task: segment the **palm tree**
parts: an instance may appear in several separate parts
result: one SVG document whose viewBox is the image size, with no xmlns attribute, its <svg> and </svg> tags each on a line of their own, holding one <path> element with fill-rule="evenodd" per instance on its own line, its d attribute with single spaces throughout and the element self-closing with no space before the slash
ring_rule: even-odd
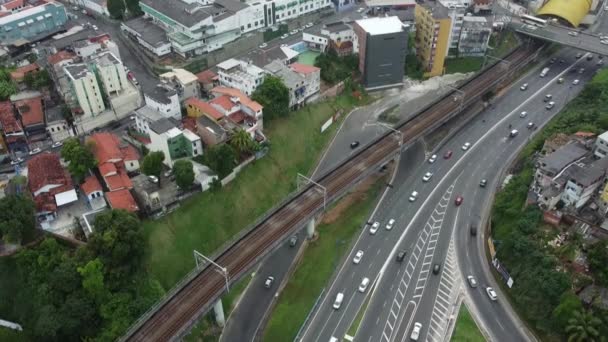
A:
<svg viewBox="0 0 608 342">
<path fill-rule="evenodd" d="M 255 147 L 255 143 L 249 134 L 243 129 L 239 129 L 233 136 L 230 142 L 231 145 L 236 149 L 239 154 L 248 153 L 252 152 Z"/>
<path fill-rule="evenodd" d="M 600 337 L 599 328 L 602 323 L 600 319 L 596 317 L 594 317 L 592 313 L 588 311 L 583 312 L 577 311 L 573 311 L 573 317 L 568 320 L 568 324 L 565 331 L 568 333 L 568 342 L 590 342 L 601 341 Z"/>
</svg>

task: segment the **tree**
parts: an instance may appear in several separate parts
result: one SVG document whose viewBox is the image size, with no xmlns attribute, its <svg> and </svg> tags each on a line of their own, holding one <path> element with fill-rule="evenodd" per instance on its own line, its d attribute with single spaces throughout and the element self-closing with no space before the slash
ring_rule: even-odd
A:
<svg viewBox="0 0 608 342">
<path fill-rule="evenodd" d="M 230 145 L 236 150 L 238 154 L 242 155 L 244 154 L 248 154 L 254 151 L 256 147 L 256 143 L 246 131 L 240 128 L 232 137 L 230 141 Z"/>
<path fill-rule="evenodd" d="M 0 200 L 0 233 L 5 241 L 13 243 L 20 243 L 27 239 L 31 239 L 35 230 L 35 211 L 34 204 L 29 198 L 19 195 L 8 195 Z"/>
<path fill-rule="evenodd" d="M 123 18 L 125 10 L 125 5 L 124 0 L 107 0 L 107 7 L 111 17 L 115 19 L 119 19 Z"/>
<path fill-rule="evenodd" d="M 216 145 L 208 149 L 203 159 L 203 163 L 217 173 L 219 178 L 222 179 L 231 173 L 236 165 L 236 154 L 234 150 L 231 146 L 226 144 Z"/>
<path fill-rule="evenodd" d="M 47 70 L 41 70 L 37 72 L 30 72 L 25 75 L 24 80 L 25 83 L 28 87 L 39 90 L 47 87 L 50 85 L 51 81 L 49 74 Z"/>
<path fill-rule="evenodd" d="M 11 95 L 17 93 L 17 88 L 15 84 L 9 79 L 10 80 L 6 80 L 0 81 L 0 101 L 4 101 L 9 99 Z"/>
<path fill-rule="evenodd" d="M 568 333 L 568 341 L 583 342 L 591 342 L 600 341 L 599 329 L 602 323 L 600 319 L 596 317 L 594 317 L 592 313 L 587 311 L 574 311 L 571 319 L 568 320 L 568 324 L 565 331 Z"/>
<path fill-rule="evenodd" d="M 89 170 L 97 165 L 97 163 L 92 152 L 92 146 L 88 144 L 83 146 L 77 138 L 71 138 L 64 141 L 64 143 L 61 151 L 61 155 L 68 163 L 68 169 L 72 175 L 78 180 L 82 180 Z"/>
<path fill-rule="evenodd" d="M 566 291 L 560 298 L 560 304 L 553 310 L 552 315 L 553 325 L 562 332 L 567 325 L 569 320 L 573 315 L 574 311 L 579 311 L 583 309 L 582 304 L 580 300 L 575 294 L 570 291 Z"/>
<path fill-rule="evenodd" d="M 156 152 L 151 152 L 147 154 L 144 158 L 142 165 L 142 170 L 144 174 L 157 177 L 159 180 L 159 187 L 160 185 L 160 175 L 162 171 L 163 167 L 163 163 L 165 156 L 162 151 L 154 151 Z"/>
<path fill-rule="evenodd" d="M 173 172 L 175 175 L 177 185 L 182 189 L 189 189 L 192 185 L 194 181 L 194 175 L 192 162 L 188 160 L 179 160 L 174 163 Z"/>
<path fill-rule="evenodd" d="M 264 108 L 264 117 L 270 120 L 280 117 L 284 117 L 288 115 L 290 109 L 289 106 L 289 89 L 285 86 L 280 78 L 273 76 L 266 76 L 263 83 L 256 89 L 252 96 L 252 99 L 260 103 Z"/>
<path fill-rule="evenodd" d="M 134 215 L 123 210 L 112 210 L 97 215 L 95 221 L 95 231 L 89 238 L 88 248 L 94 255 L 98 257 L 104 266 L 104 274 L 108 284 L 117 289 L 124 281 L 128 281 L 130 275 L 136 272 L 140 264 L 144 249 L 144 238 L 140 228 L 139 220 Z"/>
<path fill-rule="evenodd" d="M 97 258 L 90 261 L 84 266 L 76 268 L 78 272 L 82 278 L 82 286 L 84 289 L 95 302 L 101 304 L 107 296 L 107 291 L 104 284 L 103 267 L 103 262 Z"/>
<path fill-rule="evenodd" d="M 139 0 L 126 0 L 126 7 L 129 13 L 134 16 L 138 16 L 143 14 L 143 13 L 139 5 Z"/>
<path fill-rule="evenodd" d="M 604 240 L 591 245 L 587 253 L 587 257 L 589 264 L 590 268 L 598 282 L 605 286 L 608 286 L 608 241 Z"/>
</svg>

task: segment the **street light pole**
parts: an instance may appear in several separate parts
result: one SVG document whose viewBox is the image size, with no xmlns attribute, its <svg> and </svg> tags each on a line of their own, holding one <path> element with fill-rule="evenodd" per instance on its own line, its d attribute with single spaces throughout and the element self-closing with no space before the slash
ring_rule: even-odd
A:
<svg viewBox="0 0 608 342">
<path fill-rule="evenodd" d="M 382 122 L 375 122 L 372 124 L 379 126 L 381 126 L 388 129 L 392 131 L 397 135 L 398 141 L 398 146 L 401 147 L 404 139 L 403 132 L 399 130 L 394 129 L 394 128 L 387 124 Z"/>
<path fill-rule="evenodd" d="M 224 278 L 225 279 L 226 291 L 229 292 L 229 280 L 228 271 L 226 267 L 223 267 L 216 263 L 212 260 L 208 258 L 201 253 L 195 250 L 193 250 L 193 252 L 197 269 L 201 267 L 205 262 L 209 262 L 210 263 L 217 268 L 218 268 L 219 272 Z M 199 265 L 199 259 L 203 259 L 202 260 Z"/>
<path fill-rule="evenodd" d="M 325 187 L 311 179 L 299 173 L 297 175 L 297 188 L 299 191 L 301 182 L 300 181 L 302 178 L 308 182 L 312 183 L 321 189 L 323 193 L 323 208 L 325 211 L 326 205 L 327 192 L 326 187 Z"/>
</svg>

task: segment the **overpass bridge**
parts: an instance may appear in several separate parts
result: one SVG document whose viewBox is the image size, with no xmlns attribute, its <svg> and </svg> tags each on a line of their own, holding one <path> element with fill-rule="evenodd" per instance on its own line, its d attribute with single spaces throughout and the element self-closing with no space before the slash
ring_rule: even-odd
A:
<svg viewBox="0 0 608 342">
<path fill-rule="evenodd" d="M 604 56 L 608 56 L 608 44 L 602 44 L 600 38 L 601 34 L 597 35 L 586 31 L 571 29 L 550 23 L 544 27 L 533 26 L 522 22 L 517 17 L 511 17 L 508 27 L 521 34 L 534 38 L 571 47 Z"/>
<path fill-rule="evenodd" d="M 211 264 L 199 265 L 179 283 L 160 301 L 140 318 L 121 339 L 121 341 L 170 341 L 177 340 L 184 336 L 200 317 L 210 310 L 229 286 L 244 276 L 258 263 L 304 225 L 314 226 L 314 217 L 324 210 L 326 205 L 346 194 L 350 188 L 388 162 L 419 139 L 439 127 L 469 106 L 479 101 L 487 92 L 510 83 L 518 71 L 535 59 L 543 48 L 529 43 L 513 51 L 502 60 L 487 67 L 460 87 L 423 109 L 413 117 L 395 127 L 401 134 L 389 131 L 360 149 L 358 153 L 343 161 L 334 168 L 295 192 L 228 243 L 211 259 L 223 268 L 221 272 Z"/>
</svg>

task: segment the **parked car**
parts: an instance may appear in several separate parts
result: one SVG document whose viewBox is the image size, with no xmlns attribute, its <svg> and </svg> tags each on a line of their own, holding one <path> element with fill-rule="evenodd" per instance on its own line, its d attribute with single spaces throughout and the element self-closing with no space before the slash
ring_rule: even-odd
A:
<svg viewBox="0 0 608 342">
<path fill-rule="evenodd" d="M 414 327 L 410 336 L 410 339 L 413 341 L 417 341 L 420 335 L 421 327 L 422 329 L 422 324 L 418 322 L 415 322 Z"/>
<path fill-rule="evenodd" d="M 578 36 L 578 32 L 573 31 L 569 31 L 571 32 L 568 32 L 568 35 L 575 37 Z"/>
<path fill-rule="evenodd" d="M 285 39 L 289 37 L 289 34 L 284 34 L 279 38 L 284 39 Z"/>
<path fill-rule="evenodd" d="M 423 179 L 422 177 L 423 182 L 427 182 L 432 178 L 433 174 L 434 173 L 428 172 L 423 176 Z"/>
<path fill-rule="evenodd" d="M 57 141 L 52 144 L 52 148 L 60 147 L 64 144 L 63 143 L 62 141 Z"/>
<path fill-rule="evenodd" d="M 390 219 L 386 225 L 386 227 L 385 225 L 386 230 L 391 230 L 393 228 L 395 221 L 395 219 Z"/>
<path fill-rule="evenodd" d="M 351 149 L 353 149 L 357 148 L 360 144 L 360 142 L 358 141 L 352 141 L 350 145 Z"/>
<path fill-rule="evenodd" d="M 376 222 L 373 223 L 369 231 L 371 235 L 375 235 L 379 228 L 380 224 L 380 223 L 376 221 Z"/>
<path fill-rule="evenodd" d="M 293 30 L 289 32 L 291 33 L 289 34 L 293 35 L 297 34 L 299 31 L 296 29 Z"/>
<path fill-rule="evenodd" d="M 13 166 L 21 163 L 25 160 L 24 159 L 20 157 L 19 157 L 16 159 L 11 161 L 11 165 L 13 165 Z"/>
<path fill-rule="evenodd" d="M 404 259 L 407 253 L 406 251 L 402 250 L 400 251 L 399 251 L 396 257 L 396 261 L 398 262 L 402 262 Z"/>
<path fill-rule="evenodd" d="M 497 299 L 497 295 L 493 288 L 491 287 L 487 287 L 486 290 L 486 292 L 488 296 L 492 301 L 496 301 Z"/>
<path fill-rule="evenodd" d="M 305 28 L 309 28 L 314 26 L 315 25 L 311 22 L 310 22 L 306 24 L 305 27 Z"/>
<path fill-rule="evenodd" d="M 153 183 L 158 184 L 159 181 L 157 177 L 153 175 L 149 175 L 148 177 L 149 181 L 151 181 Z"/>
<path fill-rule="evenodd" d="M 444 155 L 444 159 L 450 159 L 453 153 L 451 150 L 447 150 L 449 151 L 446 151 Z"/>
<path fill-rule="evenodd" d="M 273 283 L 275 278 L 272 276 L 268 276 L 266 280 L 265 281 L 264 285 L 266 288 L 270 288 L 271 287 Z"/>
<path fill-rule="evenodd" d="M 364 254 L 365 253 L 361 250 L 358 250 L 353 259 L 353 263 L 355 264 L 359 264 Z"/>
<path fill-rule="evenodd" d="M 477 286 L 477 282 L 475 278 L 473 276 L 469 275 L 468 277 L 467 275 L 467 280 L 469 284 L 472 288 L 476 288 Z"/>
<path fill-rule="evenodd" d="M 266 43 L 264 43 L 258 46 L 260 47 L 258 48 L 263 49 L 265 48 L 269 45 Z"/>
<path fill-rule="evenodd" d="M 455 204 L 456 206 L 460 206 L 461 205 L 463 201 L 463 197 L 460 195 L 458 195 L 455 200 Z"/>
<path fill-rule="evenodd" d="M 298 239 L 297 235 L 295 235 L 290 238 L 289 243 L 290 247 L 292 247 L 296 246 Z"/>
<path fill-rule="evenodd" d="M 410 203 L 411 202 L 417 201 L 416 200 L 418 196 L 418 192 L 414 191 L 413 191 L 410 196 L 409 199 Z"/>
<path fill-rule="evenodd" d="M 29 151 L 29 155 L 35 155 L 41 152 L 41 149 L 39 148 L 35 148 Z"/>
<path fill-rule="evenodd" d="M 433 163 L 436 161 L 437 157 L 436 153 L 435 155 L 434 153 L 428 160 L 428 162 L 432 164 Z"/>
</svg>

